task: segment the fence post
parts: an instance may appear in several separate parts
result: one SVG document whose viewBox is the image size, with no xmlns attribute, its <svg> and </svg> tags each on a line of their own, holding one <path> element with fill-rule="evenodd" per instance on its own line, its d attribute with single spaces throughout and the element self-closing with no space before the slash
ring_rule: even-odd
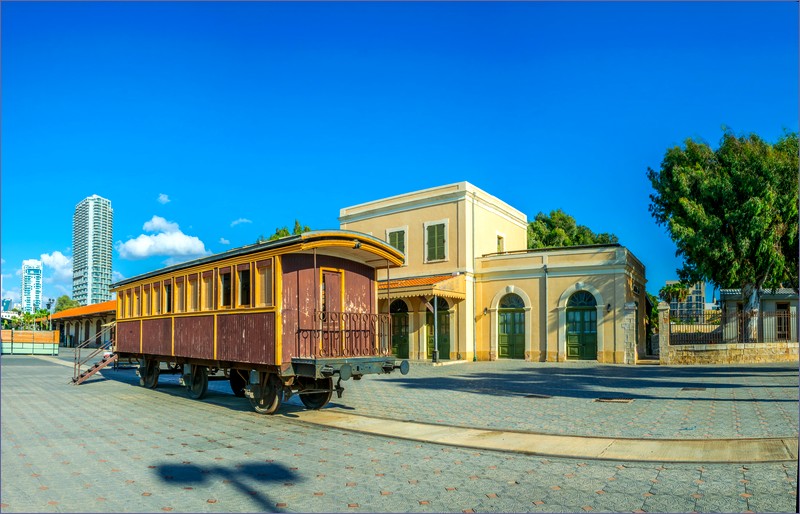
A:
<svg viewBox="0 0 800 514">
<path fill-rule="evenodd" d="M 659 362 L 663 365 L 669 364 L 670 357 L 669 352 L 670 323 L 669 314 L 670 308 L 668 303 L 664 302 L 660 302 L 658 305 L 659 340 Z"/>
<path fill-rule="evenodd" d="M 637 346 L 638 342 L 635 337 L 636 331 L 635 318 L 636 306 L 635 302 L 625 302 L 623 309 L 623 321 L 622 325 L 624 334 L 624 363 L 636 365 Z"/>
</svg>

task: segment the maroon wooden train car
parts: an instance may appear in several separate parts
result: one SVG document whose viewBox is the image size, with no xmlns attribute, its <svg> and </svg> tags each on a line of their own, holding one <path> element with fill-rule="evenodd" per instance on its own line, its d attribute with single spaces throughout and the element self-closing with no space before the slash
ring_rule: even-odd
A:
<svg viewBox="0 0 800 514">
<path fill-rule="evenodd" d="M 144 387 L 156 388 L 161 363 L 175 363 L 183 368 L 182 380 L 193 398 L 202 398 L 207 392 L 209 370 L 224 370 L 235 394 L 248 397 L 258 413 L 274 413 L 287 396 L 298 394 L 307 408 L 319 409 L 328 403 L 334 390 L 341 397 L 341 381 L 373 373 L 408 372 L 408 361 L 395 361 L 390 352 L 390 316 L 378 313 L 376 269 L 401 266 L 405 256 L 382 240 L 357 232 L 333 230 L 312 232 L 248 246 L 155 271 L 115 283 L 111 289 L 117 293 L 117 326 L 116 351 L 121 358 L 140 358 L 140 382 Z"/>
</svg>

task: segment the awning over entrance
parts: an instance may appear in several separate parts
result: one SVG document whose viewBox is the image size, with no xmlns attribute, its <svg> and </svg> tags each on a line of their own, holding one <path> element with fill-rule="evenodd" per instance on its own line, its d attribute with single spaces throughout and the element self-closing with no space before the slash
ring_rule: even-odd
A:
<svg viewBox="0 0 800 514">
<path fill-rule="evenodd" d="M 449 274 L 433 276 L 409 278 L 378 282 L 379 299 L 395 298 L 429 296 L 436 296 L 448 298 L 459 301 L 466 299 L 466 277 L 462 274 L 456 275 Z"/>
</svg>

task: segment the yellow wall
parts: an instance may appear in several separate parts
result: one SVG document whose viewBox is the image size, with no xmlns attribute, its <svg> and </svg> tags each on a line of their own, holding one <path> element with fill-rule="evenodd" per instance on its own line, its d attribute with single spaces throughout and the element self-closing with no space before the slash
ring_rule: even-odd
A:
<svg viewBox="0 0 800 514">
<path fill-rule="evenodd" d="M 646 284 L 644 266 L 624 247 L 598 247 L 527 252 L 527 217 L 507 204 L 470 184 L 463 182 L 383 199 L 342 209 L 340 213 L 341 228 L 369 233 L 381 239 L 387 239 L 387 229 L 407 229 L 406 266 L 391 271 L 392 279 L 429 276 L 459 272 L 466 275 L 466 300 L 448 300 L 451 306 L 451 360 L 459 354 L 465 359 L 489 360 L 497 358 L 497 302 L 507 291 L 514 291 L 526 301 L 526 359 L 536 361 L 566 360 L 565 335 L 565 306 L 570 295 L 578 290 L 589 290 L 598 300 L 598 362 L 620 363 L 625 360 L 623 324 L 634 302 L 639 301 L 639 355 L 643 355 L 645 346 Z M 448 258 L 445 262 L 424 263 L 424 222 L 447 219 L 448 223 Z M 405 299 L 410 307 L 410 358 L 425 358 L 425 305 L 419 297 Z M 497 235 L 504 237 L 504 251 L 517 253 L 497 255 Z M 385 300 L 380 307 L 383 313 L 389 309 Z M 379 271 L 379 278 L 385 279 L 385 271 Z"/>
</svg>

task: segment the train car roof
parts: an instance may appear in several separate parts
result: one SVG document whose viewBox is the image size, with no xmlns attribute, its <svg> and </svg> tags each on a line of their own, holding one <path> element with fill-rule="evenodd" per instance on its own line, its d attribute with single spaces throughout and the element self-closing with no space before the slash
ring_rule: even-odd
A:
<svg viewBox="0 0 800 514">
<path fill-rule="evenodd" d="M 324 254 L 339 255 L 359 261 L 374 267 L 395 267 L 402 266 L 405 260 L 404 254 L 386 242 L 368 234 L 346 230 L 321 230 L 307 232 L 300 234 L 232 249 L 228 251 L 173 265 L 129 278 L 111 284 L 110 288 L 115 289 L 131 283 L 189 268 L 201 266 L 230 258 L 242 256 L 266 250 L 271 250 L 300 245 L 296 252 L 303 253 L 318 249 Z"/>
</svg>

